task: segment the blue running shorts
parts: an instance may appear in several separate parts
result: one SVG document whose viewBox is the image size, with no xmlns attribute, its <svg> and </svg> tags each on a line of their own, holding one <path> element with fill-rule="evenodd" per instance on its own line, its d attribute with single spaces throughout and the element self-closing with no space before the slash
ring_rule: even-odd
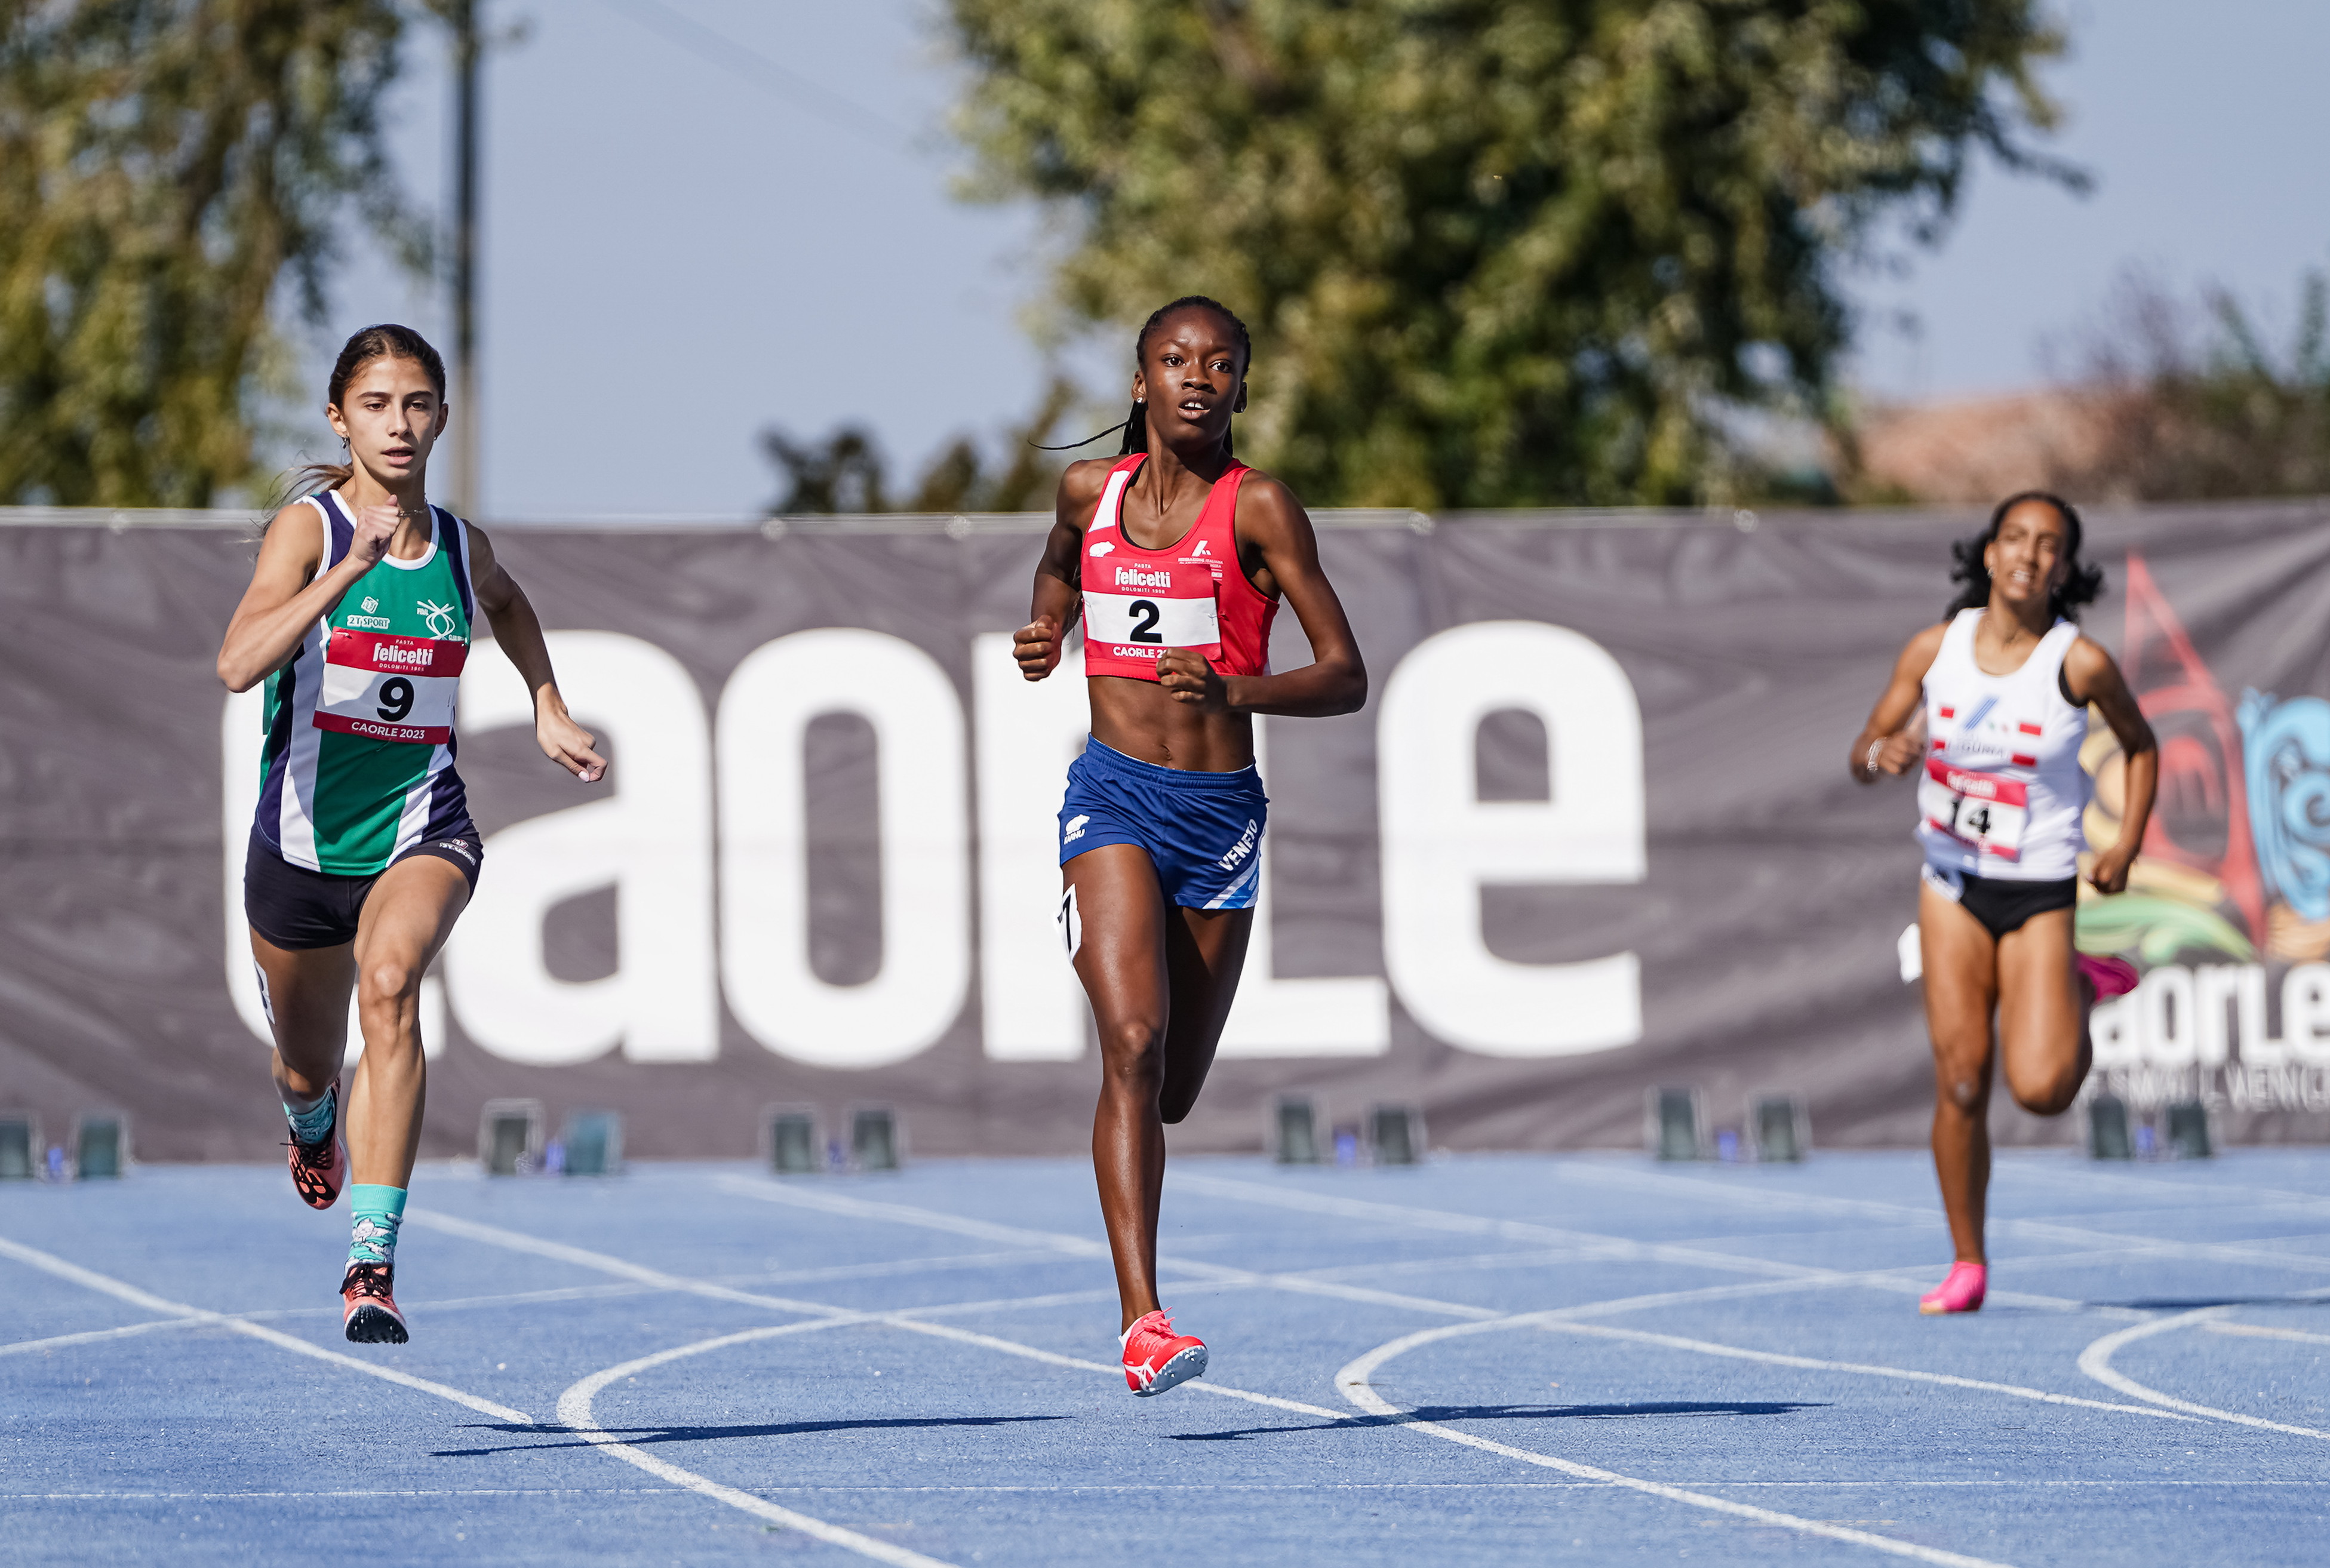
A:
<svg viewBox="0 0 2330 1568">
<path fill-rule="evenodd" d="M 1257 770 L 1251 765 L 1235 772 L 1203 772 L 1165 768 L 1140 761 L 1093 740 L 1070 769 L 1059 819 L 1061 864 L 1103 845 L 1130 844 L 1146 850 L 1156 869 L 1163 893 L 1171 905 L 1207 910 L 1242 910 L 1253 907 L 1258 893 L 1261 850 L 1268 804 Z"/>
</svg>

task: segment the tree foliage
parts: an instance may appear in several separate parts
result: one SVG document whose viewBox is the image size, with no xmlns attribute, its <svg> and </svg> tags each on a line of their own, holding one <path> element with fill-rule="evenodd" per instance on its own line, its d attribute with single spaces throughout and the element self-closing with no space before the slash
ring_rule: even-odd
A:
<svg viewBox="0 0 2330 1568">
<path fill-rule="evenodd" d="M 1041 446 L 1075 401 L 1074 385 L 1056 377 L 1033 417 L 1004 437 L 1010 460 L 995 469 L 970 437 L 959 437 L 927 464 L 909 497 L 893 497 L 888 488 L 888 463 L 874 434 L 860 424 L 843 424 L 822 440 L 799 439 L 781 428 L 766 429 L 760 437 L 762 451 L 781 476 L 783 490 L 767 510 L 773 516 L 837 514 L 1011 512 L 1047 508 L 1063 463 Z"/>
<path fill-rule="evenodd" d="M 2330 274 L 2313 269 L 2300 278 L 2297 314 L 2287 349 L 2276 350 L 2254 313 L 2221 285 L 2203 288 L 2196 300 L 2178 295 L 2142 274 L 2124 278 L 2102 321 L 2088 330 L 2081 377 L 2099 434 L 2091 449 L 2065 463 L 2058 481 L 2074 491 L 2139 500 L 2193 500 L 2330 493 Z"/>
<path fill-rule="evenodd" d="M 950 0 L 953 38 L 973 72 L 959 126 L 978 158 L 974 194 L 1038 197 L 1064 221 L 1052 301 L 1065 326 L 1136 324 L 1159 301 L 1192 291 L 1217 295 L 1246 316 L 1255 335 L 1255 403 L 1239 443 L 1315 502 L 1431 506 L 1684 501 L 1721 489 L 1723 402 L 1823 408 L 1849 326 L 1836 269 L 1890 208 L 1927 239 L 1950 213 L 1973 153 L 2072 178 L 2026 145 L 2055 115 L 2030 72 L 2060 42 L 2028 0 Z"/>
<path fill-rule="evenodd" d="M 396 68 L 403 14 L 393 0 L 0 0 L 0 501 L 111 505 L 202 505 L 252 476 L 253 418 L 270 373 L 287 359 L 272 326 L 279 282 L 291 283 L 303 313 L 319 319 L 336 220 L 351 202 L 419 260 L 417 228 L 403 219 L 385 158 L 377 110 Z"/>
</svg>

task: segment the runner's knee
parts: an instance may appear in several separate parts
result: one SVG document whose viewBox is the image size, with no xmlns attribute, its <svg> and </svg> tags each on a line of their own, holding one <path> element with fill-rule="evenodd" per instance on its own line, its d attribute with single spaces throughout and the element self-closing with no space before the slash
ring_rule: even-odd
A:
<svg viewBox="0 0 2330 1568">
<path fill-rule="evenodd" d="M 1100 1030 L 1104 1082 L 1112 1089 L 1132 1088 L 1155 1099 L 1162 1085 L 1163 1027 L 1142 1020 L 1105 1025 Z"/>
<path fill-rule="evenodd" d="M 421 975 L 417 967 L 398 959 L 379 959 L 363 966 L 359 979 L 359 995 L 362 1005 L 369 1006 L 384 1002 L 401 1000 L 417 993 Z"/>
<path fill-rule="evenodd" d="M 2016 1103 L 2027 1111 L 2042 1116 L 2059 1115 L 2071 1105 L 2079 1091 L 2081 1077 L 2074 1064 L 2067 1063 L 2051 1071 L 2009 1072 L 2008 1087 Z"/>
</svg>

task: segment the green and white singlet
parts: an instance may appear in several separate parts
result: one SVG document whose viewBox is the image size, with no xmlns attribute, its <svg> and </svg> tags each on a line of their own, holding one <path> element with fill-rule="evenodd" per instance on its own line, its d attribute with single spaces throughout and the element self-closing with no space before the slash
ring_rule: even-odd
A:
<svg viewBox="0 0 2330 1568">
<path fill-rule="evenodd" d="M 432 539 L 427 553 L 409 562 L 384 555 L 308 631 L 291 660 L 266 679 L 263 781 L 254 827 L 268 847 L 291 864 L 334 875 L 374 876 L 416 843 L 448 837 L 474 837 L 462 782 L 454 769 L 456 703 L 475 610 L 468 525 L 448 511 L 431 505 Z M 325 547 L 321 571 L 329 571 L 353 547 L 353 521 L 342 499 L 328 491 L 305 500 L 318 515 Z"/>
</svg>

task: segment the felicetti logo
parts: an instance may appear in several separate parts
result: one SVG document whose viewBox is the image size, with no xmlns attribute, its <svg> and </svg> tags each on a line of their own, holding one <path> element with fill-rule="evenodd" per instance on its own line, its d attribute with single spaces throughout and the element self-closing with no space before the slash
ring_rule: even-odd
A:
<svg viewBox="0 0 2330 1568">
<path fill-rule="evenodd" d="M 2126 892 L 2080 903 L 2076 939 L 2083 951 L 2123 953 L 2146 972 L 2136 992 L 2096 1008 L 2094 1084 L 2141 1107 L 2195 1097 L 2225 1110 L 2330 1110 L 2330 703 L 2315 694 L 2285 697 L 2250 688 L 2233 701 L 2201 656 L 2140 553 L 2129 554 L 2123 670 L 2160 742 L 2157 803 Z M 2091 845 L 2115 842 L 2125 801 L 2125 760 L 2109 728 L 2094 720 L 2080 759 L 2095 783 L 2084 826 Z"/>
<path fill-rule="evenodd" d="M 375 666 L 383 665 L 405 667 L 431 666 L 434 661 L 435 656 L 431 649 L 410 647 L 384 642 L 374 644 L 373 656 Z"/>
<path fill-rule="evenodd" d="M 1119 587 L 1147 588 L 1170 588 L 1172 581 L 1170 571 L 1166 569 L 1144 570 L 1140 568 L 1121 566 L 1114 570 L 1114 584 Z"/>
</svg>

